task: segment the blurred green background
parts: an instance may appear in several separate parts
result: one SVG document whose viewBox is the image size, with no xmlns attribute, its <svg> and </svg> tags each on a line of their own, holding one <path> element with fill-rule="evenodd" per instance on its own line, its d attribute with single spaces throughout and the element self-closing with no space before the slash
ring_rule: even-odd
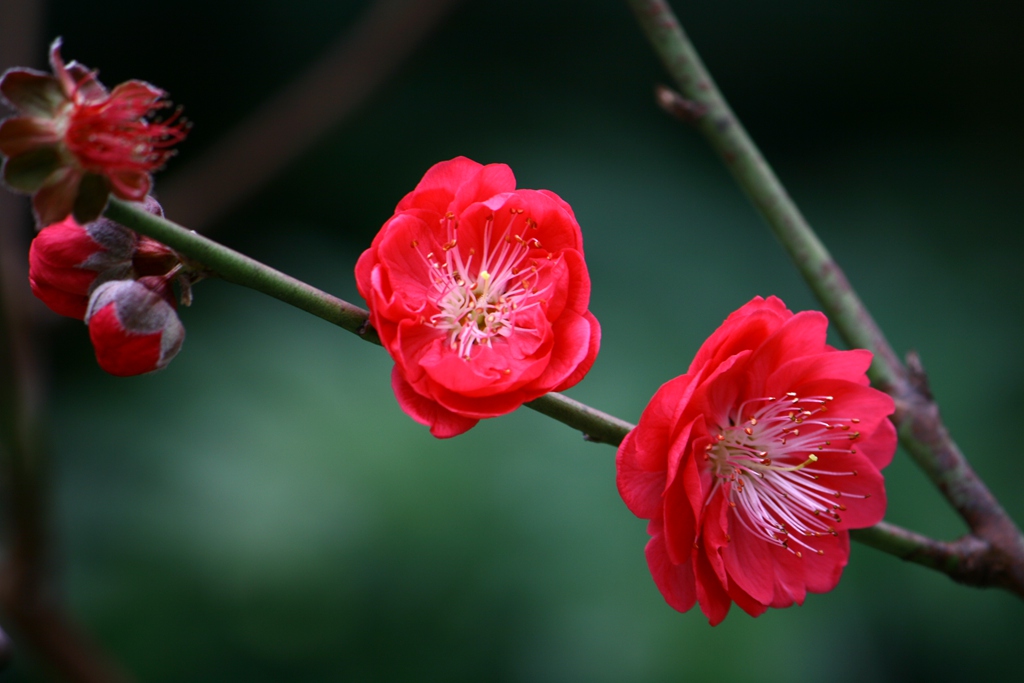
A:
<svg viewBox="0 0 1024 683">
<path fill-rule="evenodd" d="M 698 611 L 678 615 L 662 601 L 644 562 L 645 524 L 628 513 L 614 489 L 614 452 L 530 410 L 484 422 L 463 437 L 439 443 L 398 409 L 389 388 L 390 360 L 380 349 L 264 296 L 214 280 L 197 286 L 195 305 L 181 313 L 189 335 L 180 356 L 161 374 L 124 380 L 106 376 L 94 364 L 85 326 L 64 322 L 53 333 L 49 441 L 55 457 L 55 519 L 60 575 L 76 616 L 139 681 L 762 681 L 912 681 L 1013 679 L 1024 634 L 1024 606 L 1007 593 L 975 590 L 857 544 L 837 590 L 753 620 L 737 609 L 713 630 Z M 668 81 L 623 2 L 612 0 L 465 0 L 371 99 L 246 203 L 210 227 L 219 240 L 342 297 L 357 301 L 351 266 L 396 204 L 431 164 L 458 155 L 511 165 L 522 187 L 552 189 L 572 204 L 583 228 L 603 346 L 594 370 L 570 395 L 633 422 L 660 383 L 684 371 L 699 345 L 727 314 L 755 295 L 777 294 L 795 311 L 816 305 L 770 234 L 699 136 L 655 107 L 652 86 Z M 901 353 L 919 350 L 952 432 L 1011 515 L 1024 522 L 1023 477 L 1024 337 L 1024 155 L 1024 5 L 1018 1 L 726 1 L 672 3 L 724 92 Z M 368 2 L 250 0 L 245 11 L 217 1 L 53 0 L 47 4 L 46 38 L 63 35 L 65 56 L 101 69 L 105 83 L 140 77 L 168 89 L 196 126 L 164 177 L 170 181 L 256 106 L 309 65 L 356 21 Z M 900 453 L 887 473 L 891 521 L 945 539 L 964 533 L 963 526 L 906 456 Z M 41 681 L 38 667 L 24 655 L 0 681 Z"/>
</svg>

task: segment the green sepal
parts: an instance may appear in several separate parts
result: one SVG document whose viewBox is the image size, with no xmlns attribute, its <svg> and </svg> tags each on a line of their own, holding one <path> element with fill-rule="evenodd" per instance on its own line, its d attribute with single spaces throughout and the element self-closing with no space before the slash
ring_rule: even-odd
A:
<svg viewBox="0 0 1024 683">
<path fill-rule="evenodd" d="M 51 175 L 62 166 L 62 160 L 58 150 L 55 146 L 46 146 L 37 148 L 7 159 L 3 168 L 3 177 L 8 186 L 17 191 L 28 193 L 33 193 L 40 189 Z"/>
<path fill-rule="evenodd" d="M 36 148 L 53 145 L 60 141 L 60 136 L 55 132 L 52 120 L 35 117 L 20 116 L 6 119 L 0 122 L 0 153 L 8 157 L 14 157 Z"/>
<path fill-rule="evenodd" d="M 37 223 L 37 229 L 63 220 L 72 212 L 74 203 L 83 174 L 82 170 L 67 166 L 62 166 L 48 179 L 46 184 L 33 196 L 32 204 Z"/>
<path fill-rule="evenodd" d="M 77 196 L 74 203 L 73 214 L 75 221 L 82 225 L 93 222 L 101 215 L 107 204 L 110 192 L 110 182 L 103 176 L 92 173 L 86 173 L 83 177 L 79 186 Z"/>
<path fill-rule="evenodd" d="M 57 114 L 61 107 L 69 101 L 57 79 L 48 74 L 26 69 L 10 69 L 0 77 L 0 91 L 7 100 L 24 115 L 52 118 Z"/>
</svg>

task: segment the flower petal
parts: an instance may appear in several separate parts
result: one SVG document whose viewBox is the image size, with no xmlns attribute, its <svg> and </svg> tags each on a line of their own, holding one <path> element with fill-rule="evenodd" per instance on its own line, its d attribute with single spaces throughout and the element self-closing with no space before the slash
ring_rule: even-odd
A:
<svg viewBox="0 0 1024 683">
<path fill-rule="evenodd" d="M 392 371 L 392 386 L 400 407 L 411 417 L 419 423 L 430 427 L 431 434 L 438 438 L 450 438 L 463 433 L 475 426 L 478 420 L 464 417 L 447 410 L 438 404 L 418 394 L 404 379 L 396 366 Z"/>
<path fill-rule="evenodd" d="M 58 314 L 80 320 L 84 318 L 88 303 L 88 297 L 83 294 L 76 294 L 53 286 L 44 281 L 38 281 L 30 277 L 30 286 L 33 294 L 45 304 L 49 309 Z"/>
<path fill-rule="evenodd" d="M 772 546 L 766 539 L 753 533 L 733 515 L 729 530 L 732 540 L 722 549 L 722 555 L 730 581 L 735 583 L 760 604 L 767 604 L 771 602 L 774 590 L 774 570 Z"/>
<path fill-rule="evenodd" d="M 667 550 L 670 558 L 674 563 L 679 564 L 689 561 L 697 536 L 698 515 L 703 507 L 704 493 L 701 481 L 697 472 L 694 458 L 689 448 L 690 436 L 692 429 L 692 422 L 679 436 L 670 451 L 670 459 L 682 458 L 682 476 L 674 476 L 671 470 L 664 494 L 664 530 Z M 675 454 L 682 452 L 681 456 Z"/>
<path fill-rule="evenodd" d="M 665 549 L 664 538 L 658 524 L 653 523 L 649 525 L 648 532 L 652 536 L 645 548 L 645 554 L 652 577 L 665 600 L 670 606 L 681 612 L 686 612 L 694 606 L 699 588 L 696 584 L 692 563 L 672 564 Z"/>
<path fill-rule="evenodd" d="M 697 586 L 697 600 L 702 611 L 708 619 L 711 626 L 716 626 L 726 617 L 731 606 L 732 602 L 727 592 L 712 568 L 707 556 L 703 553 L 698 552 L 693 555 L 693 561 Z"/>
<path fill-rule="evenodd" d="M 110 184 L 104 176 L 88 172 L 83 175 L 73 207 L 73 217 L 80 224 L 85 224 L 95 221 L 101 215 L 107 204 L 110 192 Z"/>
<path fill-rule="evenodd" d="M 634 441 L 635 428 L 625 437 L 616 454 L 616 482 L 619 493 L 626 505 L 639 518 L 652 519 L 662 514 L 663 508 L 662 496 L 665 490 L 666 476 L 665 471 L 647 471 L 640 467 L 637 461 L 637 453 Z"/>
<path fill-rule="evenodd" d="M 59 169 L 49 178 L 44 186 L 36 192 L 33 198 L 33 207 L 38 226 L 46 226 L 63 220 L 71 214 L 83 174 L 78 168 L 64 167 Z"/>
</svg>

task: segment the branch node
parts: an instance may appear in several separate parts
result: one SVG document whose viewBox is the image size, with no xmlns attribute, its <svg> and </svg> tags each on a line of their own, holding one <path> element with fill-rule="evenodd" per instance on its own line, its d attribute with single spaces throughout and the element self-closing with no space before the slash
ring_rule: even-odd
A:
<svg viewBox="0 0 1024 683">
<path fill-rule="evenodd" d="M 917 351 L 912 350 L 906 354 L 906 366 L 908 379 L 911 385 L 917 393 L 929 401 L 934 400 L 927 374 L 923 367 L 920 357 Z"/>
<path fill-rule="evenodd" d="M 677 92 L 663 85 L 658 85 L 655 89 L 656 101 L 661 108 L 684 123 L 695 124 L 701 120 L 708 112 L 709 108 L 704 104 L 685 98 Z"/>
</svg>

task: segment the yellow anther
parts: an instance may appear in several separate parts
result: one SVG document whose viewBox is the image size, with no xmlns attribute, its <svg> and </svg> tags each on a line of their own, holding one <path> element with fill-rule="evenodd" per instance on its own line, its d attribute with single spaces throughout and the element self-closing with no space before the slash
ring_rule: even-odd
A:
<svg viewBox="0 0 1024 683">
<path fill-rule="evenodd" d="M 809 453 L 807 460 L 798 465 L 790 467 L 785 467 L 771 466 L 771 469 L 777 471 L 798 471 L 806 467 L 811 464 L 816 463 L 818 460 L 817 456 Z"/>
</svg>

